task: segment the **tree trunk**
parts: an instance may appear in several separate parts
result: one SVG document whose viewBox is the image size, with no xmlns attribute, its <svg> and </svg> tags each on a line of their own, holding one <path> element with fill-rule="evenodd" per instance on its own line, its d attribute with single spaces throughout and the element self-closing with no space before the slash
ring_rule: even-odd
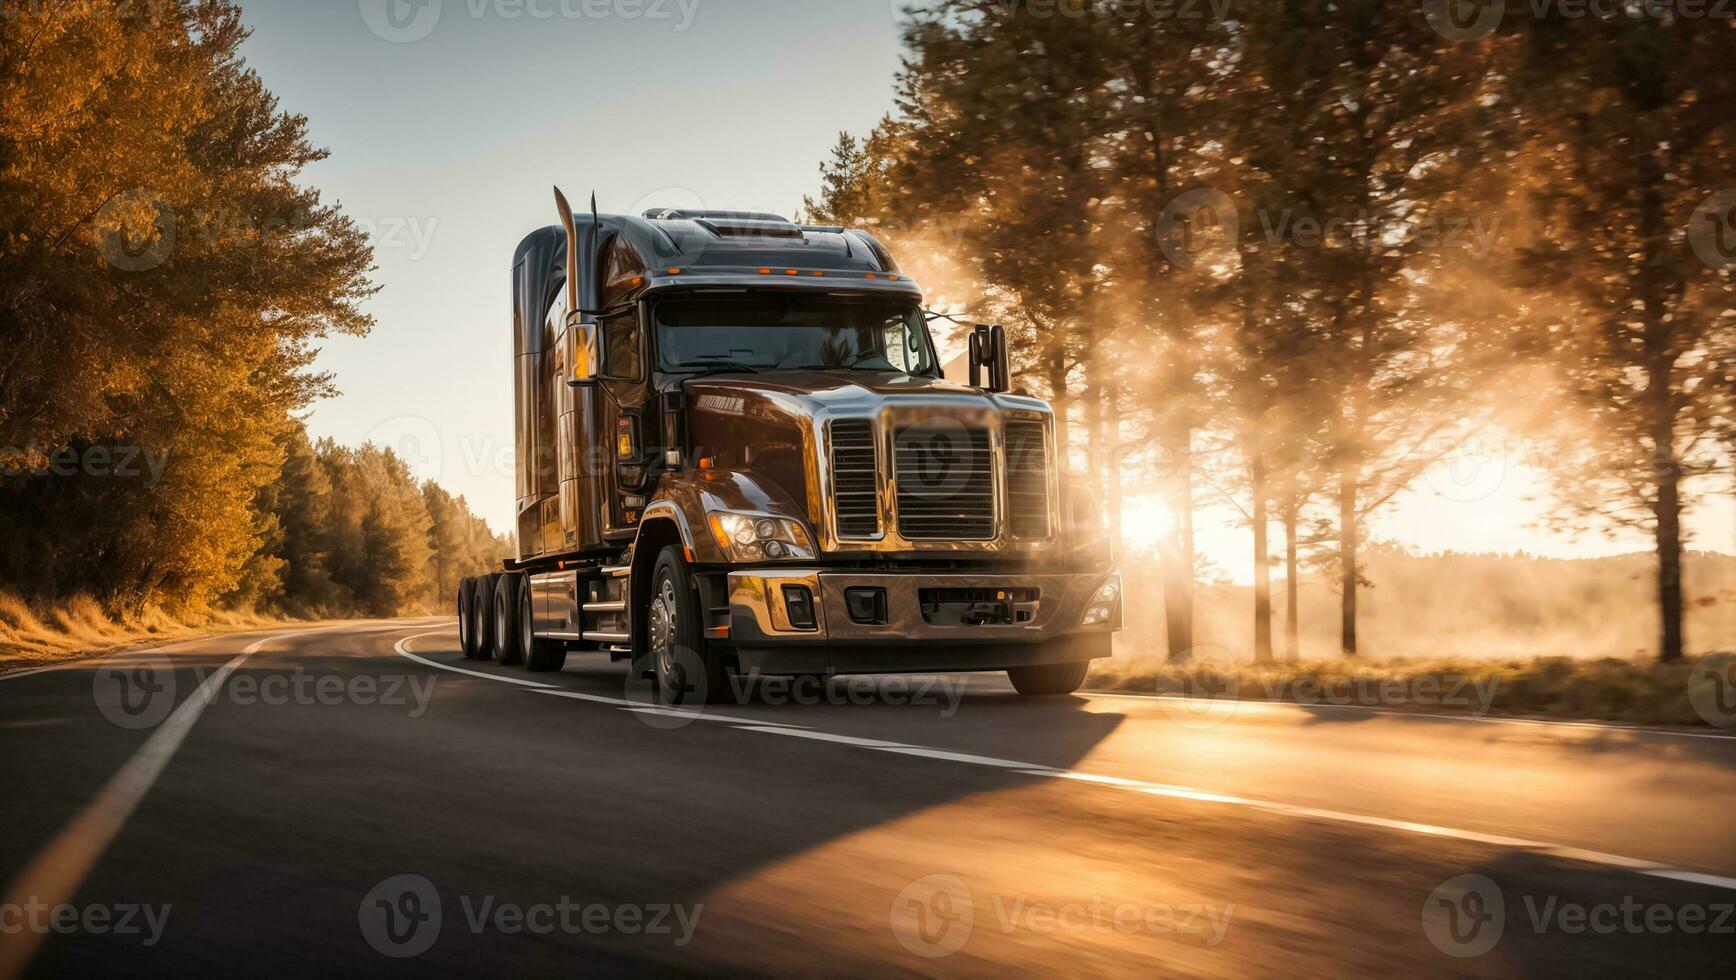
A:
<svg viewBox="0 0 1736 980">
<path fill-rule="evenodd" d="M 1166 434 L 1164 450 L 1171 472 L 1166 482 L 1165 502 L 1174 520 L 1174 526 L 1162 547 L 1163 562 L 1166 628 L 1169 660 L 1176 661 L 1191 659 L 1193 645 L 1193 548 L 1191 482 L 1191 434 L 1185 426 L 1172 426 Z"/>
<path fill-rule="evenodd" d="M 1123 497 L 1120 430 L 1121 422 L 1120 388 L 1117 383 L 1111 382 L 1104 389 L 1105 467 L 1107 512 L 1109 520 L 1111 539 L 1119 545 L 1122 540 L 1123 523 L 1122 519 Z"/>
<path fill-rule="evenodd" d="M 1265 463 L 1263 454 L 1256 450 L 1251 459 L 1252 517 L 1254 541 L 1254 659 L 1256 663 L 1270 663 L 1273 659 L 1272 630 L 1272 614 Z"/>
<path fill-rule="evenodd" d="M 1664 662 L 1678 662 L 1683 658 L 1685 641 L 1684 616 L 1684 594 L 1681 569 L 1682 549 L 1680 517 L 1679 475 L 1672 466 L 1667 472 L 1660 473 L 1656 511 L 1656 544 L 1658 559 L 1658 592 L 1661 622 L 1660 659 Z"/>
<path fill-rule="evenodd" d="M 1104 475 L 1103 402 L 1102 398 L 1103 392 L 1095 377 L 1097 371 L 1094 365 L 1087 365 L 1086 373 L 1087 379 L 1083 394 L 1089 480 L 1094 495 L 1100 502 L 1105 500 L 1106 491 Z"/>
<path fill-rule="evenodd" d="M 1286 659 L 1291 662 L 1299 662 L 1299 565 L 1298 542 L 1299 509 L 1296 499 L 1292 497 L 1286 501 L 1283 517 L 1286 545 Z"/>
<path fill-rule="evenodd" d="M 1359 489 L 1358 478 L 1353 464 L 1342 465 L 1340 473 L 1340 548 L 1342 601 L 1341 610 L 1341 651 L 1345 657 L 1356 657 L 1358 650 L 1357 627 L 1357 594 L 1359 581 L 1358 564 L 1359 534 L 1357 507 Z"/>
<path fill-rule="evenodd" d="M 1674 454 L 1675 422 L 1665 386 L 1666 397 L 1657 398 L 1653 432 L 1657 486 L 1654 509 L 1657 562 L 1657 589 L 1660 619 L 1660 661 L 1677 662 L 1683 658 L 1685 645 L 1684 612 L 1685 602 L 1682 582 L 1681 467 Z M 1668 367 L 1662 369 L 1654 368 L 1653 385 L 1668 385 Z"/>
<path fill-rule="evenodd" d="M 1070 470 L 1070 418 L 1071 400 L 1068 390 L 1068 371 L 1066 347 L 1059 336 L 1052 336 L 1045 355 L 1045 371 L 1050 391 L 1050 400 L 1056 419 L 1055 431 L 1057 458 L 1056 465 L 1062 473 Z"/>
</svg>

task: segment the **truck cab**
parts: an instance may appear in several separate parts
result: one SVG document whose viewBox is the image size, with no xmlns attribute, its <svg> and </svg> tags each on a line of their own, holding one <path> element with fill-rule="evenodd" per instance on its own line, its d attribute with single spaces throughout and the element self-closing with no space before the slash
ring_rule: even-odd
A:
<svg viewBox="0 0 1736 980">
<path fill-rule="evenodd" d="M 726 696 L 729 674 L 811 675 L 1006 670 L 1022 694 L 1063 694 L 1079 688 L 1090 661 L 1108 656 L 1122 618 L 1120 588 L 1101 521 L 1086 491 L 1065 481 L 1049 405 L 1011 392 L 1005 332 L 985 325 L 970 331 L 970 380 L 944 379 L 921 293 L 872 234 L 843 228 L 802 226 L 763 212 L 656 211 L 637 216 L 575 214 L 556 191 L 562 222 L 527 236 L 513 260 L 513 308 L 518 514 L 515 551 L 498 573 L 464 581 L 459 589 L 460 635 L 467 656 L 557 671 L 571 650 L 605 652 L 652 679 L 666 704 L 706 703 Z"/>
</svg>

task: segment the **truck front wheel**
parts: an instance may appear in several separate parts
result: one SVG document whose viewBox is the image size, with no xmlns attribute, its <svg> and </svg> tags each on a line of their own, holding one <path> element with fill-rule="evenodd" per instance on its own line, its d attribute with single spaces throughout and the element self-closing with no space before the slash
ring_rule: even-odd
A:
<svg viewBox="0 0 1736 980">
<path fill-rule="evenodd" d="M 652 575 L 652 588 L 647 617 L 647 648 L 660 700 L 667 705 L 694 705 L 724 701 L 728 683 L 721 657 L 707 646 L 701 614 L 699 592 L 679 546 L 669 546 L 660 553 Z"/>
<path fill-rule="evenodd" d="M 1008 668 L 1007 672 L 1015 688 L 1022 696 L 1056 696 L 1073 694 L 1083 685 L 1089 666 L 1089 662 L 1080 662 Z"/>
</svg>

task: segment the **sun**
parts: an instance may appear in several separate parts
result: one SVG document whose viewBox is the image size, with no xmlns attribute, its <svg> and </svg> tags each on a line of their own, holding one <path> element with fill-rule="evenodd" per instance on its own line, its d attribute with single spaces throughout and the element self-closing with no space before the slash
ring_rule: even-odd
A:
<svg viewBox="0 0 1736 980">
<path fill-rule="evenodd" d="M 1122 543 L 1128 550 L 1144 552 L 1155 551 L 1173 531 L 1176 525 L 1174 514 L 1160 497 L 1135 497 L 1124 500 L 1122 510 Z"/>
</svg>

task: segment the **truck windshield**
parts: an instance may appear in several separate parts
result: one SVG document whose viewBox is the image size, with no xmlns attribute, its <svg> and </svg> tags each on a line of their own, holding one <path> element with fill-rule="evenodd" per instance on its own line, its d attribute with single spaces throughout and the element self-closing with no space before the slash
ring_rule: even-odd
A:
<svg viewBox="0 0 1736 980">
<path fill-rule="evenodd" d="M 658 358 L 662 371 L 675 372 L 721 368 L 747 371 L 808 370 L 861 370 L 934 377 L 935 372 L 924 320 L 916 306 L 908 304 L 845 302 L 833 298 L 790 296 L 740 299 L 671 300 L 656 306 Z"/>
</svg>

